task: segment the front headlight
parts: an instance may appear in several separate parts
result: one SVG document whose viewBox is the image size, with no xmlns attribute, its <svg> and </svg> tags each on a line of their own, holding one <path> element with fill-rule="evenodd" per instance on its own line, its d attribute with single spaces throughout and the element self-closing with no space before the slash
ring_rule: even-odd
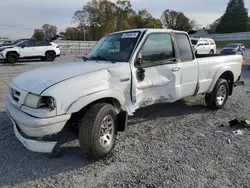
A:
<svg viewBox="0 0 250 188">
<path fill-rule="evenodd" d="M 28 94 L 24 102 L 24 105 L 28 107 L 34 108 L 35 109 L 37 108 L 41 98 L 41 96 L 33 94 Z"/>
<path fill-rule="evenodd" d="M 46 96 L 41 96 L 33 94 L 29 93 L 31 94 L 28 94 L 24 102 L 24 105 L 31 108 L 35 109 L 42 108 L 49 108 L 50 110 L 54 110 L 55 108 L 55 101 L 52 97 Z"/>
</svg>

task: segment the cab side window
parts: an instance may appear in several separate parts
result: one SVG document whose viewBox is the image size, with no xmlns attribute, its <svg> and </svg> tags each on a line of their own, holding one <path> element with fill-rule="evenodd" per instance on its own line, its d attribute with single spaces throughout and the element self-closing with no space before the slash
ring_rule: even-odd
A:
<svg viewBox="0 0 250 188">
<path fill-rule="evenodd" d="M 174 49 L 172 44 L 172 40 L 170 35 L 165 33 L 154 33 L 156 34 L 151 34 L 147 39 L 141 51 L 142 55 L 143 65 L 146 66 L 153 66 L 159 64 L 165 63 L 169 63 L 169 61 L 167 60 L 174 58 Z"/>
</svg>

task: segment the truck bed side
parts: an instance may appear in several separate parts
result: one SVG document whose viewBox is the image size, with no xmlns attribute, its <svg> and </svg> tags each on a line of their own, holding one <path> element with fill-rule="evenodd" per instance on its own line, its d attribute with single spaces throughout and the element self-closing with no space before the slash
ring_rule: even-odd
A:
<svg viewBox="0 0 250 188">
<path fill-rule="evenodd" d="M 218 79 L 224 74 L 230 75 L 233 76 L 233 82 L 235 82 L 241 74 L 242 61 L 243 59 L 241 55 L 229 55 L 225 56 L 213 56 L 201 58 L 197 58 L 198 63 L 199 67 L 199 79 L 200 87 L 198 93 L 210 93 Z"/>
</svg>

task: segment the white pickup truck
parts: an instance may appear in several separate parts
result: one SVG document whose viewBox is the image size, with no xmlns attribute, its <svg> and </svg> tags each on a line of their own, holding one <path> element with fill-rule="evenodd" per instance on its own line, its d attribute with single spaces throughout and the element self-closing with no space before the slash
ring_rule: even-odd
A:
<svg viewBox="0 0 250 188">
<path fill-rule="evenodd" d="M 101 39 L 82 60 L 78 62 L 62 63 L 25 72 L 13 78 L 9 85 L 8 99 L 6 101 L 6 110 L 13 124 L 15 135 L 27 149 L 36 152 L 53 153 L 59 145 L 59 135 L 65 127 L 74 126 L 79 132 L 79 141 L 81 150 L 95 159 L 105 158 L 115 146 L 117 131 L 124 131 L 127 123 L 128 116 L 132 116 L 137 109 L 157 103 L 172 102 L 179 100 L 187 96 L 194 96 L 200 94 L 205 94 L 205 102 L 210 109 L 219 109 L 224 106 L 228 98 L 233 92 L 234 87 L 241 77 L 241 69 L 243 62 L 242 55 L 236 55 L 224 56 L 214 55 L 210 57 L 196 58 L 193 52 L 190 38 L 186 32 L 162 29 L 137 29 L 118 32 L 110 34 Z"/>
</svg>

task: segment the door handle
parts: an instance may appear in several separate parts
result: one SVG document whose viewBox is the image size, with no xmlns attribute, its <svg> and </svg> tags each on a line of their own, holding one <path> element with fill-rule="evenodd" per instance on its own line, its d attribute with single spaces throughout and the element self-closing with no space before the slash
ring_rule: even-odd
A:
<svg viewBox="0 0 250 188">
<path fill-rule="evenodd" d="M 172 67 L 172 72 L 178 72 L 180 69 L 180 67 L 174 67 L 173 69 Z"/>
</svg>

